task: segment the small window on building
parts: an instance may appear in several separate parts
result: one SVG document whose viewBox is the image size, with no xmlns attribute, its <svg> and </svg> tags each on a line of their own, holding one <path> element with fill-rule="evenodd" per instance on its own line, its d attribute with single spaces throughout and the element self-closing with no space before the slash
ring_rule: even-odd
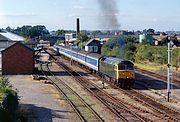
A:
<svg viewBox="0 0 180 122">
<path fill-rule="evenodd" d="M 76 38 L 76 34 L 74 34 L 73 33 L 72 38 Z"/>
<path fill-rule="evenodd" d="M 98 52 L 98 47 L 96 46 L 94 46 L 94 52 Z"/>
</svg>

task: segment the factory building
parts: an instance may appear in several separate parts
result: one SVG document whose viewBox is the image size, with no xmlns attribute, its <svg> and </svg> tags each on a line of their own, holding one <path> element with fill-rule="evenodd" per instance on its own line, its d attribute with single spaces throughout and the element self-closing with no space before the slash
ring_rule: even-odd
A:
<svg viewBox="0 0 180 122">
<path fill-rule="evenodd" d="M 3 50 L 1 53 L 2 54 L 1 58 L 2 62 L 2 74 L 5 75 L 17 75 L 28 74 L 32 74 L 34 69 L 34 51 L 30 48 L 19 42 L 16 42 L 16 43 Z"/>
</svg>

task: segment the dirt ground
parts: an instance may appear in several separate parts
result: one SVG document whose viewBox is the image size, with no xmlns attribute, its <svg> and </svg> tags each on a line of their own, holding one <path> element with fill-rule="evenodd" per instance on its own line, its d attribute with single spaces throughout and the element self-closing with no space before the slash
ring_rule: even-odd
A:
<svg viewBox="0 0 180 122">
<path fill-rule="evenodd" d="M 20 99 L 20 112 L 24 113 L 23 114 L 29 122 L 33 121 L 42 122 L 67 122 L 71 121 L 72 122 L 79 119 L 77 119 L 75 118 L 74 111 L 68 106 L 67 102 L 56 90 L 52 85 L 48 84 L 46 84 L 42 81 L 40 81 L 32 80 L 32 77 L 28 75 L 21 75 L 17 76 L 8 76 L 10 82 L 17 91 Z"/>
</svg>

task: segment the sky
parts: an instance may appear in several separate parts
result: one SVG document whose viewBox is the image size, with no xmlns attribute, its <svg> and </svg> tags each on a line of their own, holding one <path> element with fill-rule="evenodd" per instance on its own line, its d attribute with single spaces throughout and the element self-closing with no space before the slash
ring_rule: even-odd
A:
<svg viewBox="0 0 180 122">
<path fill-rule="evenodd" d="M 50 30 L 64 29 L 68 29 L 75 30 L 76 28 L 76 18 L 79 17 L 81 24 L 81 30 L 104 30 L 108 29 L 104 24 L 104 20 L 106 15 L 102 14 L 102 10 L 98 1 L 113 1 L 113 0 L 0 0 L 0 28 L 5 28 L 8 26 L 15 28 L 19 26 L 28 25 L 44 25 Z M 120 25 L 117 29 L 126 30 L 141 30 L 145 29 L 152 28 L 158 31 L 168 31 L 166 30 L 175 31 L 180 31 L 180 0 L 115 0 L 114 1 L 113 5 L 115 9 L 115 14 L 118 21 Z M 107 16 L 107 18 L 112 16 Z"/>
</svg>

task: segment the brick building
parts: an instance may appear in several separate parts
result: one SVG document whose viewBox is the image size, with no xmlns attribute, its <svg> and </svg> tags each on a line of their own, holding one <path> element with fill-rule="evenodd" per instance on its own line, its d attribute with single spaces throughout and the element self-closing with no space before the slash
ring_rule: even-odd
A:
<svg viewBox="0 0 180 122">
<path fill-rule="evenodd" d="M 30 48 L 19 42 L 16 43 L 10 46 L 1 52 L 2 54 L 2 74 L 5 75 L 13 75 L 28 74 L 32 74 L 34 69 L 34 51 Z"/>
</svg>

